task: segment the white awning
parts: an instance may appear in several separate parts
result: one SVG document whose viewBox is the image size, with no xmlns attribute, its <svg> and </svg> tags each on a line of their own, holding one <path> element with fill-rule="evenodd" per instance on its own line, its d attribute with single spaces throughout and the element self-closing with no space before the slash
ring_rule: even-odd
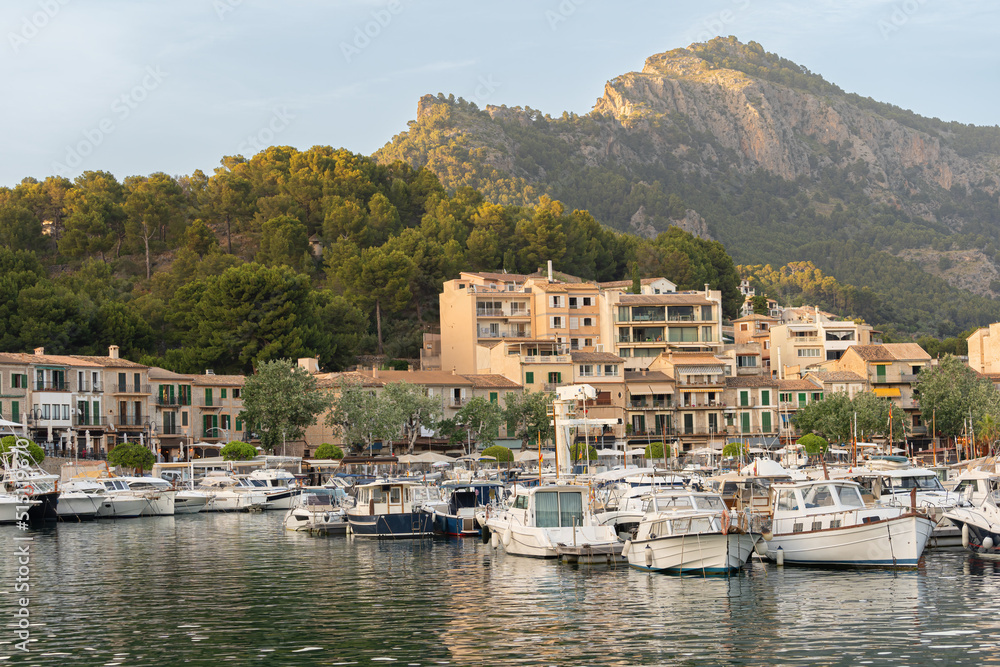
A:
<svg viewBox="0 0 1000 667">
<path fill-rule="evenodd" d="M 676 374 L 689 375 L 720 375 L 724 373 L 724 370 L 722 366 L 676 366 Z"/>
</svg>

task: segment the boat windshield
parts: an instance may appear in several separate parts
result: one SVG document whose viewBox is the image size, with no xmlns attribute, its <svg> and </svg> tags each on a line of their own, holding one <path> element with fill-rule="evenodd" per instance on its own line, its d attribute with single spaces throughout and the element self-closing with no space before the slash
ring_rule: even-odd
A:
<svg viewBox="0 0 1000 667">
<path fill-rule="evenodd" d="M 962 496 L 970 495 L 978 490 L 977 480 L 973 479 L 964 479 L 955 487 L 954 492 Z"/>
<path fill-rule="evenodd" d="M 890 484 L 892 491 L 896 492 L 901 491 L 908 491 L 912 489 L 916 489 L 922 491 L 946 491 L 936 475 L 928 474 L 929 475 L 909 476 L 891 478 Z"/>
<path fill-rule="evenodd" d="M 670 496 L 668 497 L 654 497 L 654 504 L 655 508 L 660 511 L 669 511 L 685 509 L 692 509 L 693 505 L 689 496 Z"/>
<path fill-rule="evenodd" d="M 833 487 L 836 491 L 842 505 L 848 507 L 864 507 L 864 503 L 857 486 L 846 484 L 834 484 Z"/>
<path fill-rule="evenodd" d="M 699 496 L 694 498 L 696 508 L 704 510 L 717 510 L 721 511 L 726 509 L 725 505 L 721 498 L 717 496 Z"/>
<path fill-rule="evenodd" d="M 713 532 L 711 517 L 706 516 L 696 517 L 678 519 L 674 519 L 670 522 L 672 527 L 671 534 L 675 535 Z"/>
<path fill-rule="evenodd" d="M 823 484 L 812 486 L 805 490 L 804 495 L 804 502 L 807 509 L 821 507 L 833 507 L 836 503 L 836 499 L 833 494 L 829 485 Z"/>
</svg>

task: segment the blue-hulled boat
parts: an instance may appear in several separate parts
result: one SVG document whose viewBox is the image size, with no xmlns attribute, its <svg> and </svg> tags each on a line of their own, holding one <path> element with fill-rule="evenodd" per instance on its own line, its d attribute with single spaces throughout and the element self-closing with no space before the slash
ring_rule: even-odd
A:
<svg viewBox="0 0 1000 667">
<path fill-rule="evenodd" d="M 356 487 L 356 506 L 347 510 L 347 518 L 351 532 L 356 536 L 390 539 L 415 538 L 432 535 L 434 528 L 432 515 L 414 504 L 413 488 L 418 484 L 405 481 L 377 481 Z"/>
<path fill-rule="evenodd" d="M 503 486 L 500 482 L 475 481 L 462 483 L 452 483 L 443 485 L 441 489 L 450 490 L 446 511 L 437 510 L 432 512 L 434 519 L 434 529 L 436 533 L 453 536 L 481 536 L 481 529 L 475 518 L 475 511 L 502 500 Z"/>
</svg>

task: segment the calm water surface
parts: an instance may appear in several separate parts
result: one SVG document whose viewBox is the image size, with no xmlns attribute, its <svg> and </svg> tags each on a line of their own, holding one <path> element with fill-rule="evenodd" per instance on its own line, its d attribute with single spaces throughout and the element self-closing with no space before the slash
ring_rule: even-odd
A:
<svg viewBox="0 0 1000 667">
<path fill-rule="evenodd" d="M 62 665 L 215 665 L 224 663 L 281 665 L 412 664 L 490 665 L 835 664 L 979 664 L 1000 662 L 1000 561 L 984 560 L 961 551 L 929 552 L 918 572 L 836 571 L 755 565 L 731 578 L 670 577 L 618 568 L 576 566 L 507 556 L 476 540 L 379 542 L 288 533 L 282 529 L 282 511 L 263 514 L 213 514 L 60 525 L 34 534 L 3 527 L 0 536 L 5 555 L 0 565 L 1 658 L 13 664 Z M 31 534 L 31 653 L 14 649 L 16 555 L 13 537 Z"/>
</svg>

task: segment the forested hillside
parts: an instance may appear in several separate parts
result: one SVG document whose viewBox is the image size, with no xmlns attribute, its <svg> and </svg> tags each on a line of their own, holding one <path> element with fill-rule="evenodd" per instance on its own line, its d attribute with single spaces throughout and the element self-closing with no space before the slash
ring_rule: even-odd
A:
<svg viewBox="0 0 1000 667">
<path fill-rule="evenodd" d="M 947 335 L 1000 318 L 1000 230 L 1000 128 L 982 128 L 924 118 L 903 109 L 848 93 L 804 68 L 750 43 L 721 38 L 649 57 L 642 71 L 624 74 L 607 83 L 591 114 L 551 117 L 529 107 L 478 107 L 459 98 L 426 96 L 419 101 L 416 121 L 374 155 L 383 164 L 399 160 L 434 171 L 448 190 L 473 186 L 493 202 L 517 206 L 546 195 L 591 212 L 598 221 L 619 230 L 652 237 L 674 224 L 703 237 L 720 240 L 736 261 L 750 265 L 808 261 L 837 280 L 878 297 L 848 308 L 876 324 L 894 323 L 904 330 Z"/>
<path fill-rule="evenodd" d="M 734 316 L 741 302 L 735 265 L 720 243 L 696 238 L 675 228 L 650 240 L 604 228 L 586 211 L 569 209 L 546 196 L 526 206 L 497 206 L 469 187 L 448 193 L 431 171 L 399 162 L 380 165 L 370 158 L 323 146 L 301 151 L 277 146 L 249 158 L 227 157 L 211 177 L 198 171 L 179 179 L 161 173 L 118 180 L 107 172 L 87 172 L 73 181 L 55 177 L 0 189 L 0 351 L 27 351 L 43 345 L 48 353 L 106 354 L 108 344 L 119 344 L 124 356 L 183 372 L 247 372 L 264 359 L 318 356 L 323 368 L 334 370 L 354 364 L 357 355 L 380 352 L 376 314 L 380 315 L 385 355 L 415 358 L 423 332 L 435 327 L 441 285 L 464 269 L 531 273 L 551 259 L 558 270 L 587 279 L 616 280 L 631 277 L 633 265 L 644 275 L 666 275 L 684 288 L 701 289 L 706 282 L 723 291 L 726 315 Z"/>
</svg>

